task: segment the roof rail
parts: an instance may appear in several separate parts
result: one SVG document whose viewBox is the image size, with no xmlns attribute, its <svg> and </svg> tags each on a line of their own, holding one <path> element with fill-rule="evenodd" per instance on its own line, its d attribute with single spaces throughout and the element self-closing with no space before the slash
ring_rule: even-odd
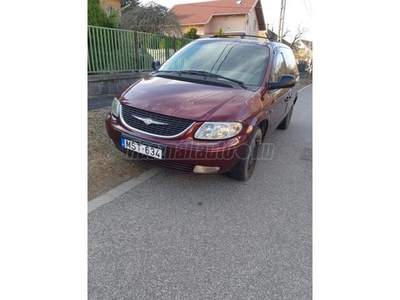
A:
<svg viewBox="0 0 400 300">
<path fill-rule="evenodd" d="M 269 41 L 271 40 L 267 38 L 267 37 L 251 35 L 239 34 L 225 34 L 221 35 L 215 35 L 210 38 L 222 38 L 226 37 L 224 38 L 235 37 L 241 37 L 242 40 L 244 38 L 247 37 L 260 38 L 265 39 Z"/>
</svg>

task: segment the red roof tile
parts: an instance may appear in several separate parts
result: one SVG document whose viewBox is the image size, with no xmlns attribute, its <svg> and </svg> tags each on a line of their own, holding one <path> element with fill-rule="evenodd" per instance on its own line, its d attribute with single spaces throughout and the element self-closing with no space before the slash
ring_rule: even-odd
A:
<svg viewBox="0 0 400 300">
<path fill-rule="evenodd" d="M 218 0 L 216 1 L 200 2 L 196 3 L 180 4 L 173 6 L 171 10 L 178 18 L 180 25 L 207 24 L 214 15 L 224 15 L 243 14 L 251 12 L 254 7 L 257 6 L 257 14 L 260 29 L 266 26 L 262 12 L 261 1 L 259 0 Z"/>
</svg>

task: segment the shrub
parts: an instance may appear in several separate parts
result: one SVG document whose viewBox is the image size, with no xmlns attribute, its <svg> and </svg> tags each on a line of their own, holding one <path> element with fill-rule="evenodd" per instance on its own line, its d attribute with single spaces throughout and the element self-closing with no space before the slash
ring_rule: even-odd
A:
<svg viewBox="0 0 400 300">
<path fill-rule="evenodd" d="M 106 12 L 100 7 L 99 0 L 88 0 L 88 25 L 104 27 L 113 28 L 117 28 L 118 24 L 118 16 L 115 12 L 113 13 L 109 16 L 107 16 Z"/>
<path fill-rule="evenodd" d="M 197 29 L 195 28 L 190 28 L 183 36 L 183 37 L 193 39 L 197 39 L 201 37 L 198 35 L 197 34 Z"/>
</svg>

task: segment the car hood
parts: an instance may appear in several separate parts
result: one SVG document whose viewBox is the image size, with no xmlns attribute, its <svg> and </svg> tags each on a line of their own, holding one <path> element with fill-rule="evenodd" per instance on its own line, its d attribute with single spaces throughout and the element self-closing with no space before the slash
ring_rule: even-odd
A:
<svg viewBox="0 0 400 300">
<path fill-rule="evenodd" d="M 148 77 L 132 84 L 126 91 L 119 95 L 121 103 L 145 110 L 160 114 L 194 120 L 203 121 L 208 120 L 213 121 L 222 120 L 231 121 L 229 118 L 245 101 L 252 97 L 254 91 L 243 90 L 182 81 L 157 77 Z"/>
</svg>

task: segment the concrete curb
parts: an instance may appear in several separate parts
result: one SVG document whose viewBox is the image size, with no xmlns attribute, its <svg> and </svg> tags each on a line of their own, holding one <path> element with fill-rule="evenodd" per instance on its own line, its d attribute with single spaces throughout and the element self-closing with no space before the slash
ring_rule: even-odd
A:
<svg viewBox="0 0 400 300">
<path fill-rule="evenodd" d="M 107 192 L 107 193 L 92 200 L 88 204 L 88 214 L 89 214 L 100 207 L 108 203 L 113 201 L 121 195 L 142 183 L 150 179 L 164 170 L 160 168 L 152 168 L 139 176 L 130 180 L 111 190 Z"/>
</svg>

